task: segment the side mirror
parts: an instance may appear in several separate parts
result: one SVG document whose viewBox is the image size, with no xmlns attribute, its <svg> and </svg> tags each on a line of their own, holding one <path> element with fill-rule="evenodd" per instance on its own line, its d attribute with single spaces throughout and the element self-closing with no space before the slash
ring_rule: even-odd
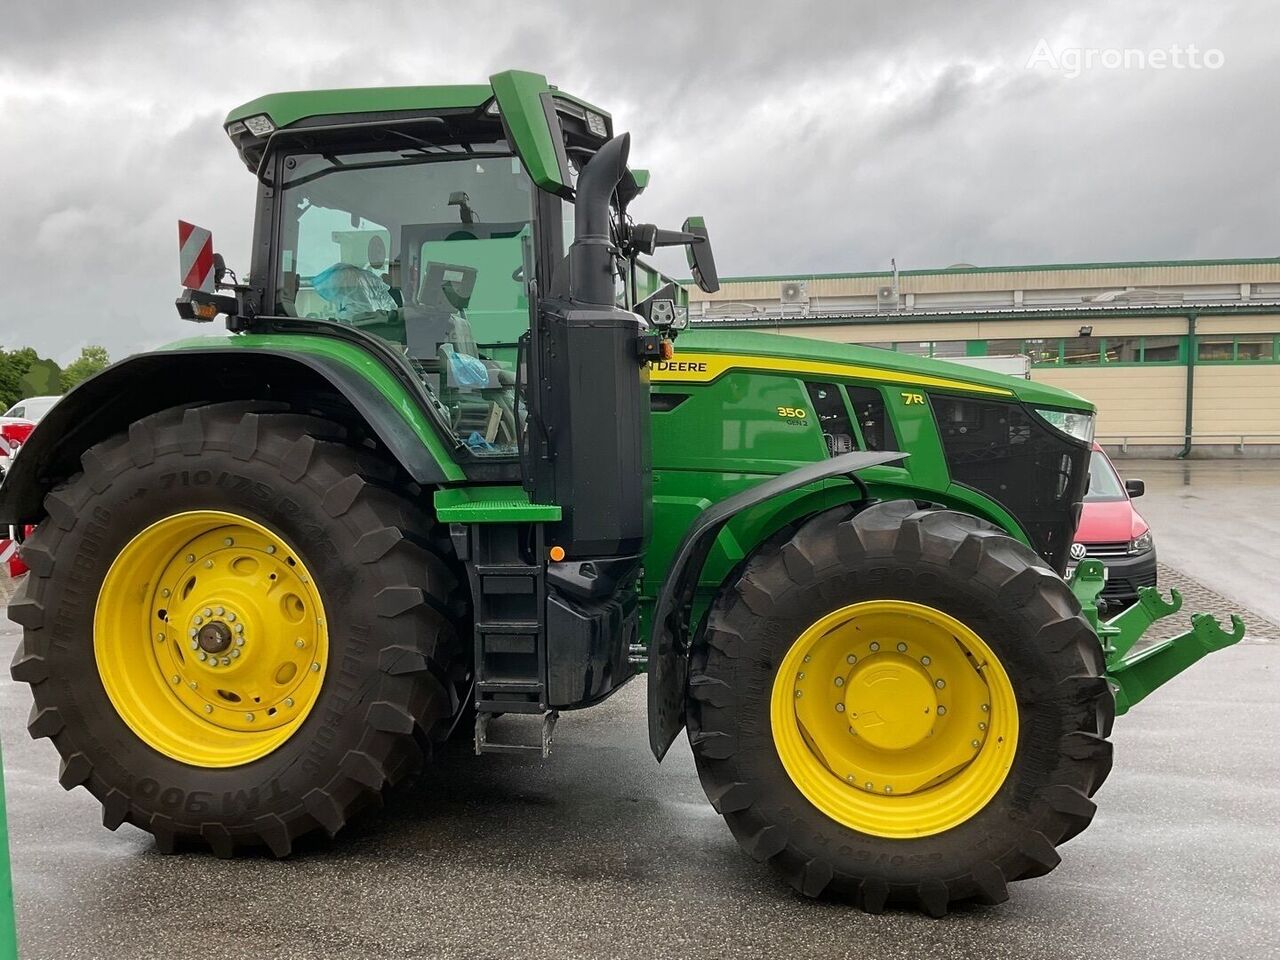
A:
<svg viewBox="0 0 1280 960">
<path fill-rule="evenodd" d="M 1145 482 L 1141 479 L 1132 479 L 1124 481 L 1125 490 L 1127 494 L 1131 499 L 1140 497 L 1145 494 Z"/>
<path fill-rule="evenodd" d="M 719 288 L 718 275 L 707 229 L 703 217 L 691 216 L 684 221 L 683 232 L 700 238 L 700 242 L 689 243 L 687 247 L 687 260 L 695 281 L 701 290 L 707 293 L 715 293 Z"/>
</svg>

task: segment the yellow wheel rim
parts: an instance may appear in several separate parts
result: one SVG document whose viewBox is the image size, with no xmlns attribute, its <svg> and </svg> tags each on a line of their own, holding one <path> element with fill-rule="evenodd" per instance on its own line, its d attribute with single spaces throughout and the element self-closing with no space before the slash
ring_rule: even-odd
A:
<svg viewBox="0 0 1280 960">
<path fill-rule="evenodd" d="M 94 617 L 94 654 L 104 689 L 121 718 L 146 745 L 173 759 L 198 767 L 230 767 L 262 758 L 290 738 L 310 712 L 323 685 L 329 649 L 325 613 L 315 581 L 296 551 L 275 533 L 255 521 L 222 511 L 193 511 L 164 518 L 135 536 L 112 563 L 100 590 Z"/>
<path fill-rule="evenodd" d="M 771 726 L 777 752 L 791 780 L 805 797 L 826 816 L 858 832 L 892 838 L 926 837 L 959 825 L 983 809 L 1003 784 L 1017 751 L 1018 713 L 1012 684 L 994 652 L 976 633 L 948 614 L 925 605 L 895 600 L 859 602 L 832 612 L 805 630 L 785 655 L 774 680 L 771 699 Z"/>
</svg>

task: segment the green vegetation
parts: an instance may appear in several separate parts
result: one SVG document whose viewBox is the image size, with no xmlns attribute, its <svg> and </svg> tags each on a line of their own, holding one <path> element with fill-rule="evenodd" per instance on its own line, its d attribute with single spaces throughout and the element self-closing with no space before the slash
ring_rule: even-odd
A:
<svg viewBox="0 0 1280 960">
<path fill-rule="evenodd" d="M 0 410 L 7 409 L 24 397 L 62 394 L 103 369 L 111 362 L 108 352 L 103 346 L 89 345 L 82 348 L 80 356 L 64 370 L 54 360 L 40 357 L 33 348 L 25 347 L 0 351 Z"/>
</svg>

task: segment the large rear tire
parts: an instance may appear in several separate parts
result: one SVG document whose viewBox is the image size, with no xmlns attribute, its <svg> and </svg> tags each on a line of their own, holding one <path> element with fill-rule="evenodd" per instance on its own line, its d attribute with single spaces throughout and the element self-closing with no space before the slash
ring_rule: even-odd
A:
<svg viewBox="0 0 1280 960">
<path fill-rule="evenodd" d="M 277 405 L 232 403 L 163 411 L 87 451 L 81 472 L 49 493 L 45 517 L 21 551 L 32 572 L 9 611 L 24 629 L 11 674 L 32 687 L 31 735 L 51 738 L 62 758 L 59 781 L 66 790 L 83 785 L 101 802 L 107 828 L 129 822 L 153 834 L 162 850 L 188 840 L 202 841 L 220 856 L 263 844 L 279 857 L 289 854 L 297 837 L 319 828 L 333 836 L 359 810 L 420 766 L 456 712 L 461 644 L 454 625 L 466 616 L 457 576 L 433 547 L 434 522 L 395 487 L 395 467 L 350 442 L 342 426 Z"/>
<path fill-rule="evenodd" d="M 1099 644 L 1068 587 L 1033 551 L 977 518 L 897 500 L 855 513 L 850 507 L 829 511 L 766 543 L 717 597 L 692 659 L 688 730 L 699 774 L 709 798 L 748 853 L 773 867 L 804 895 L 843 898 L 876 913 L 892 902 L 917 905 L 939 916 L 956 900 L 1003 901 L 1007 882 L 1046 873 L 1060 862 L 1055 848 L 1088 826 L 1096 807 L 1090 799 L 1111 769 L 1109 734 L 1114 708 Z"/>
</svg>

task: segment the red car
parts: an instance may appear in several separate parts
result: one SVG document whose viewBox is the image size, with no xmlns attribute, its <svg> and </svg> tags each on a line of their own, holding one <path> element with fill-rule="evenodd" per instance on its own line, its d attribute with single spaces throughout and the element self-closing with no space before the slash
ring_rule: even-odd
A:
<svg viewBox="0 0 1280 960">
<path fill-rule="evenodd" d="M 1090 464 L 1090 480 L 1074 542 L 1070 551 L 1071 567 L 1086 558 L 1098 558 L 1106 565 L 1108 578 L 1100 597 L 1108 607 L 1125 607 L 1136 601 L 1139 586 L 1155 586 L 1157 581 L 1156 554 L 1149 526 L 1133 505 L 1132 500 L 1145 494 L 1145 483 L 1139 479 L 1123 481 L 1101 446 L 1095 443 Z"/>
</svg>

